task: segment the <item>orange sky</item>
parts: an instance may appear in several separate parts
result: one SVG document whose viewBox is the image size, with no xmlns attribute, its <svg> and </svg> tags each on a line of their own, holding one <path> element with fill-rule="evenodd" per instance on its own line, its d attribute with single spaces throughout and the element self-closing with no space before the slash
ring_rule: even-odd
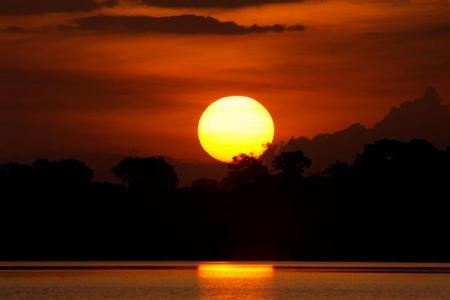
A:
<svg viewBox="0 0 450 300">
<path fill-rule="evenodd" d="M 301 24 L 307 27 L 305 31 L 257 33 L 223 35 L 213 34 L 188 34 L 140 32 L 62 31 L 56 27 L 70 22 L 75 18 L 99 14 L 99 11 L 18 16 L 0 16 L 0 27 L 21 26 L 24 32 L 0 32 L 0 118 L 2 125 L 0 131 L 0 160 L 27 159 L 45 155 L 76 155 L 80 153 L 97 153 L 127 155 L 146 155 L 161 154 L 187 161 L 211 161 L 199 145 L 196 132 L 198 120 L 204 108 L 214 100 L 226 95 L 246 95 L 259 100 L 272 114 L 276 127 L 276 141 L 286 140 L 293 136 L 312 136 L 319 133 L 337 130 L 356 122 L 371 126 L 393 106 L 421 95 L 426 86 L 434 86 L 447 102 L 450 97 L 450 13 L 448 1 L 349 1 L 331 0 L 257 6 L 235 9 L 158 8 L 124 3 L 116 7 L 100 9 L 102 14 L 164 16 L 191 14 L 210 16 L 222 21 L 232 21 L 244 26 L 283 24 L 289 26 Z"/>
</svg>

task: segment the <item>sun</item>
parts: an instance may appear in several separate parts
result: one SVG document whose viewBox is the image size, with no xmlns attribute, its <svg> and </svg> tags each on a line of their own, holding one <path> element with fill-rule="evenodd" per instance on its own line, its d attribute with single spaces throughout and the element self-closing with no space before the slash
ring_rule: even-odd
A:
<svg viewBox="0 0 450 300">
<path fill-rule="evenodd" d="M 264 152 L 268 143 L 272 143 L 275 131 L 273 119 L 267 109 L 257 101 L 251 98 L 242 96 L 228 96 L 220 99 L 209 105 L 203 113 L 199 121 L 198 130 L 198 136 L 203 149 L 212 157 L 223 162 L 228 162 L 232 161 L 233 157 L 242 153 L 250 155 L 259 156 Z"/>
</svg>

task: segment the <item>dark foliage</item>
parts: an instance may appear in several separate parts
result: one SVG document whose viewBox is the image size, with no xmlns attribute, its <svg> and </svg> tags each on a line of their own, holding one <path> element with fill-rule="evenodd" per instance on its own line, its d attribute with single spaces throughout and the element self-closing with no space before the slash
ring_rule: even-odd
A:
<svg viewBox="0 0 450 300">
<path fill-rule="evenodd" d="M 256 158 L 252 156 L 244 154 L 241 154 L 235 157 L 234 157 L 232 162 L 228 164 L 229 173 L 223 180 L 223 184 L 226 189 L 231 189 L 236 188 L 247 185 L 256 184 L 260 182 L 269 177 L 269 172 L 266 166 L 265 166 Z"/>
<path fill-rule="evenodd" d="M 178 182 L 178 178 L 173 166 L 166 162 L 165 158 L 161 156 L 156 157 L 142 158 L 126 158 L 119 162 L 119 164 L 112 169 L 113 174 L 126 184 L 131 190 L 144 191 L 142 190 L 158 191 L 156 192 L 174 190 Z"/>
<path fill-rule="evenodd" d="M 305 156 L 301 150 L 296 150 L 298 151 L 283 152 L 275 158 L 274 162 L 274 166 L 275 170 L 279 171 L 281 176 L 284 181 L 295 184 L 302 179 L 306 168 L 310 168 L 312 164 L 311 160 Z"/>
<path fill-rule="evenodd" d="M 93 182 L 93 172 L 81 162 L 74 160 L 53 161 L 39 160 L 30 165 L 11 163 L 0 165 L 0 234 L 2 239 L 0 260 L 30 259 L 49 260 L 73 259 L 122 260 L 230 259 L 311 260 L 353 260 L 450 261 L 450 247 L 447 236 L 450 228 L 449 210 L 450 189 L 450 147 L 441 152 L 422 139 L 405 142 L 385 139 L 365 146 L 352 164 L 337 162 L 331 165 L 320 175 L 305 177 L 304 172 L 312 163 L 301 151 L 284 153 L 275 159 L 274 168 L 279 172 L 273 176 L 257 158 L 240 154 L 229 166 L 229 173 L 222 182 L 204 178 L 198 179 L 189 187 L 177 188 L 178 179 L 173 167 L 162 157 L 127 158 L 118 163 L 113 172 L 124 184 Z"/>
</svg>

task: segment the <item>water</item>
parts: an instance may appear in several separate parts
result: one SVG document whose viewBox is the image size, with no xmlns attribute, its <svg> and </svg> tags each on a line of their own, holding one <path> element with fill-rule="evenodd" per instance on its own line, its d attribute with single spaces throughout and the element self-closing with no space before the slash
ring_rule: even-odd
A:
<svg viewBox="0 0 450 300">
<path fill-rule="evenodd" d="M 132 300 L 151 299 L 316 299 L 450 299 L 450 264 L 429 264 L 325 263 L 269 263 L 211 264 L 174 263 L 86 263 L 12 264 L 0 263 L 0 300 L 19 299 L 85 299 L 89 300 L 108 299 L 128 299 Z"/>
</svg>

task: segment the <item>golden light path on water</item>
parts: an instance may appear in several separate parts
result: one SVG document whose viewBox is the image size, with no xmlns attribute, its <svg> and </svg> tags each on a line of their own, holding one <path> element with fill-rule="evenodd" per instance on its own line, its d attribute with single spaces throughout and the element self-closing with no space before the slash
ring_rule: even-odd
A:
<svg viewBox="0 0 450 300">
<path fill-rule="evenodd" d="M 239 299 L 243 300 L 266 299 L 272 299 L 271 295 L 273 286 L 274 266 L 270 264 L 240 263 L 200 263 L 197 268 L 197 274 L 199 281 L 199 300 L 218 300 Z"/>
</svg>

